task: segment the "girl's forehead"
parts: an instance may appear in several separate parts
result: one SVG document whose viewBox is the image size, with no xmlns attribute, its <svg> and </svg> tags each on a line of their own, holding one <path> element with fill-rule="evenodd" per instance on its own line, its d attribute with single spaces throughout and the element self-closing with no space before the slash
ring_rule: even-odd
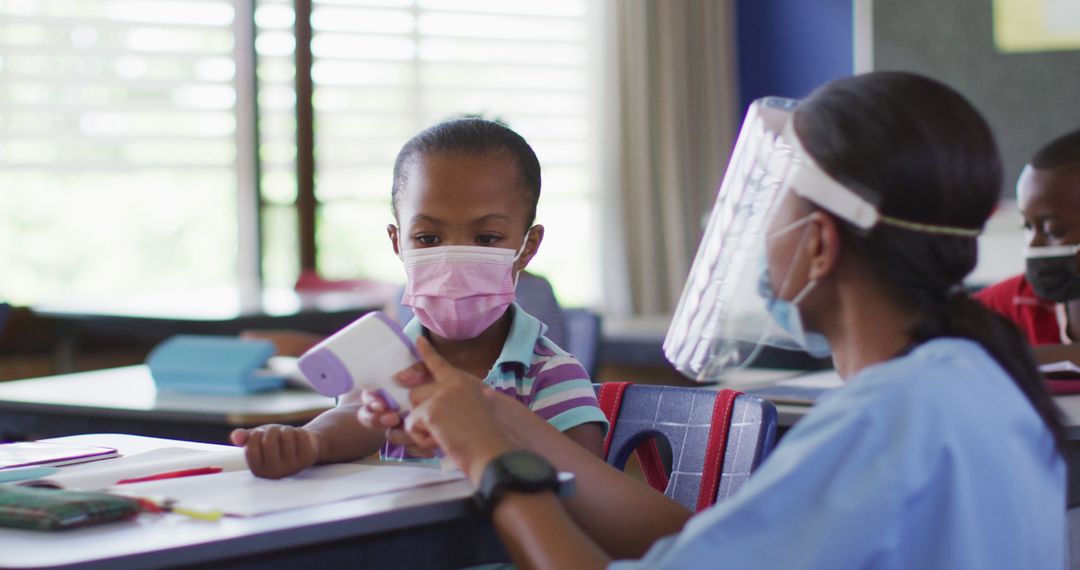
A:
<svg viewBox="0 0 1080 570">
<path fill-rule="evenodd" d="M 413 163 L 399 198 L 399 206 L 404 219 L 419 215 L 443 219 L 471 219 L 492 214 L 502 214 L 513 219 L 521 218 L 523 224 L 527 211 L 526 192 L 522 187 L 516 168 L 512 162 L 498 155 L 436 154 L 425 156 Z"/>
</svg>

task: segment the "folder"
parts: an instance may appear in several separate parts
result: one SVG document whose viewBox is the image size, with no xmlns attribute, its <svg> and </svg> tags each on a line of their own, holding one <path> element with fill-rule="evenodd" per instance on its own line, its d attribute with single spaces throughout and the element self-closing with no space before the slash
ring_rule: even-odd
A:
<svg viewBox="0 0 1080 570">
<path fill-rule="evenodd" d="M 152 350 L 146 361 L 156 386 L 161 390 L 170 391 L 237 395 L 279 389 L 285 385 L 286 377 L 266 369 L 267 362 L 275 352 L 275 346 L 269 341 L 241 339 L 236 337 L 199 335 L 177 335 L 166 340 Z"/>
</svg>

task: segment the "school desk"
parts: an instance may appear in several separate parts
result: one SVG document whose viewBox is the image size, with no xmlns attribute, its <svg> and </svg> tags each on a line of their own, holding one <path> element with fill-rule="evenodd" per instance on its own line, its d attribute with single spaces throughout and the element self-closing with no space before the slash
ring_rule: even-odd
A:
<svg viewBox="0 0 1080 570">
<path fill-rule="evenodd" d="M 1062 411 L 1062 418 L 1064 422 L 1066 439 L 1080 447 L 1080 394 L 1070 395 L 1053 396 L 1054 401 Z M 790 428 L 810 411 L 811 406 L 788 403 L 781 401 L 774 401 L 778 411 L 778 425 L 783 428 Z M 771 399 L 768 395 L 760 394 L 760 398 Z M 787 379 L 778 376 L 779 380 Z"/>
<path fill-rule="evenodd" d="M 301 425 L 333 406 L 333 400 L 306 389 L 290 389 L 247 395 L 213 395 L 158 392 L 146 366 L 133 366 L 0 383 L 0 436 L 8 439 L 53 437 L 84 433 L 117 432 L 216 443 L 227 443 L 229 431 L 238 427 L 252 427 L 268 423 Z"/>
<path fill-rule="evenodd" d="M 236 335 L 246 330 L 261 329 L 289 329 L 329 335 L 366 312 L 383 308 L 390 298 L 386 286 L 364 291 L 323 291 L 298 293 L 290 289 L 266 289 L 256 293 L 240 294 L 236 290 L 90 303 L 76 302 L 41 304 L 32 307 L 34 314 L 55 334 L 54 363 L 58 371 L 74 372 L 76 361 L 88 345 L 104 344 L 122 347 L 140 347 L 146 349 L 175 334 Z"/>
<path fill-rule="evenodd" d="M 188 519 L 178 515 L 142 515 L 136 520 L 52 533 L 0 528 L 0 568 L 62 568 L 123 570 L 165 567 L 246 568 L 272 569 L 277 568 L 454 568 L 507 559 L 493 529 L 472 500 L 472 488 L 461 480 L 422 488 L 247 518 L 228 517 L 216 522 Z M 217 446 L 116 434 L 99 434 L 57 438 L 62 441 L 115 447 L 128 454 L 164 447 L 187 446 L 216 450 Z"/>
</svg>

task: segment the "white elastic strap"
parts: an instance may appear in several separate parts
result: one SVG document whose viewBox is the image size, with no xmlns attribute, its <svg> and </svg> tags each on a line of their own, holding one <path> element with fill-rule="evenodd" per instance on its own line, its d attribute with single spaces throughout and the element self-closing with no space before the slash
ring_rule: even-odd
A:
<svg viewBox="0 0 1080 570">
<path fill-rule="evenodd" d="M 792 147 L 792 166 L 785 182 L 796 194 L 815 203 L 830 212 L 843 218 L 861 229 L 870 229 L 880 222 L 885 224 L 915 232 L 962 237 L 976 237 L 982 233 L 982 228 L 964 228 L 930 224 L 881 215 L 875 206 L 850 189 L 828 175 L 821 169 L 805 150 L 794 131 L 793 120 L 789 120 L 784 131 L 784 138 Z"/>
<path fill-rule="evenodd" d="M 791 188 L 796 194 L 813 202 L 864 230 L 872 227 L 878 222 L 879 214 L 875 207 L 860 196 L 823 172 L 801 145 L 793 126 L 793 121 L 789 120 L 784 131 L 784 138 L 792 147 L 792 164 L 784 185 Z"/>
<path fill-rule="evenodd" d="M 1024 246 L 1023 253 L 1025 258 L 1043 258 L 1066 257 L 1076 255 L 1080 250 L 1080 244 L 1074 245 L 1046 246 L 1036 247 Z"/>
</svg>

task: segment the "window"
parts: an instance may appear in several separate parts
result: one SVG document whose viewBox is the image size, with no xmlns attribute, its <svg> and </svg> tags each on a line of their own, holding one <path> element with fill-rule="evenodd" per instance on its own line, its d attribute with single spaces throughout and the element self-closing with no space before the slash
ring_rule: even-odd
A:
<svg viewBox="0 0 1080 570">
<path fill-rule="evenodd" d="M 250 17 L 244 2 L 220 0 L 6 0 L 0 3 L 0 219 L 0 297 L 24 303 L 70 295 L 97 297 L 236 287 L 246 267 L 260 264 L 265 284 L 290 287 L 298 275 L 294 12 L 292 0 L 255 0 L 258 141 L 251 139 L 240 113 L 256 102 L 244 87 L 236 54 L 252 47 L 237 25 Z M 402 143 L 422 128 L 451 117 L 474 113 L 504 121 L 528 139 L 542 160 L 544 184 L 537 222 L 548 227 L 545 243 L 530 269 L 549 277 L 566 305 L 600 303 L 598 139 L 594 108 L 596 95 L 595 0 L 314 0 L 311 17 L 314 89 L 318 264 L 326 278 L 364 277 L 401 283 L 404 274 L 386 239 L 393 160 Z M 261 261 L 243 242 L 243 156 L 257 144 L 260 181 Z"/>
<path fill-rule="evenodd" d="M 590 106 L 592 101 L 589 0 L 511 2 L 492 0 L 314 0 L 311 14 L 316 148 L 316 195 L 320 204 L 317 241 L 319 270 L 329 278 L 363 277 L 401 282 L 404 274 L 386 239 L 385 226 L 393 221 L 389 204 L 393 161 L 402 144 L 416 132 L 439 121 L 470 113 L 506 122 L 533 144 L 543 167 L 543 189 L 537 221 L 547 227 L 546 241 L 530 269 L 551 278 L 564 304 L 596 303 L 599 296 L 597 194 L 592 165 L 596 164 L 596 133 Z M 280 204 L 295 197 L 282 190 Z"/>
<path fill-rule="evenodd" d="M 6 0 L 0 3 L 0 268 L 0 296 L 21 303 L 78 294 L 85 297 L 120 296 L 194 288 L 205 289 L 235 286 L 237 257 L 236 105 L 233 6 L 229 0 Z"/>
</svg>

